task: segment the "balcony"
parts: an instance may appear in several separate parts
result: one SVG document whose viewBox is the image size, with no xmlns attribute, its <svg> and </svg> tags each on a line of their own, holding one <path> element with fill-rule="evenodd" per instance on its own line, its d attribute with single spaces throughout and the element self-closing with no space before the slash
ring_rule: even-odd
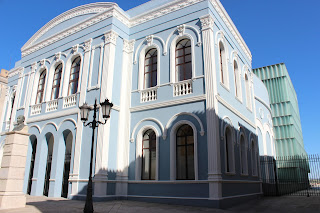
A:
<svg viewBox="0 0 320 213">
<path fill-rule="evenodd" d="M 186 94 L 191 94 L 192 92 L 192 80 L 190 79 L 188 80 L 183 81 L 175 83 L 174 84 L 173 91 L 173 95 L 174 97 L 179 96 L 188 95 Z"/>
<path fill-rule="evenodd" d="M 54 100 L 47 102 L 46 107 L 46 112 L 50 112 L 54 111 L 58 109 L 58 100 Z"/>
<path fill-rule="evenodd" d="M 71 107 L 76 106 L 77 102 L 77 94 L 74 94 L 63 98 L 63 108 L 67 108 Z"/>
<path fill-rule="evenodd" d="M 141 102 L 143 103 L 157 100 L 157 88 L 155 87 L 153 88 L 146 89 L 142 91 L 141 92 Z"/>
<path fill-rule="evenodd" d="M 41 113 L 42 108 L 42 104 L 40 104 L 42 103 L 31 106 L 31 115 L 36 115 Z"/>
</svg>

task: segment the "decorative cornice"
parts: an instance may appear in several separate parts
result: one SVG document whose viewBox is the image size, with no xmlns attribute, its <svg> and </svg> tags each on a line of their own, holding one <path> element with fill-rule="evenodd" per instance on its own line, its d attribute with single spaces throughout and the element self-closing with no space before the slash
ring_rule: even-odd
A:
<svg viewBox="0 0 320 213">
<path fill-rule="evenodd" d="M 131 53 L 135 50 L 134 49 L 135 40 L 131 40 L 129 41 L 125 39 L 123 39 L 124 43 L 123 47 L 123 51 L 128 52 L 126 53 Z"/>
<path fill-rule="evenodd" d="M 104 39 L 105 45 L 111 43 L 115 45 L 116 45 L 116 41 L 118 37 L 118 34 L 112 30 L 109 31 L 104 34 Z"/>
<path fill-rule="evenodd" d="M 18 67 L 13 69 L 9 72 L 8 77 L 9 78 L 11 78 L 15 76 L 15 75 L 19 75 L 19 76 L 24 72 L 24 68 L 22 67 Z"/>
<path fill-rule="evenodd" d="M 168 3 L 130 19 L 115 3 L 99 3 L 84 5 L 68 11 L 58 16 L 48 23 L 35 34 L 21 49 L 23 57 L 50 45 L 56 42 L 80 31 L 106 19 L 113 17 L 115 17 L 127 26 L 132 27 L 150 21 L 154 19 L 174 12 L 206 0 L 176 0 Z M 223 7 L 219 0 L 210 0 L 215 9 L 218 13 L 249 59 L 252 60 L 252 56 L 249 49 L 229 16 Z M 74 17 L 84 14 L 88 14 L 91 13 L 97 13 L 97 14 L 75 25 L 68 28 L 61 32 L 57 33 L 46 39 L 37 43 L 34 43 L 45 33 L 62 22 Z"/>
<path fill-rule="evenodd" d="M 200 18 L 200 19 L 202 31 L 210 29 L 213 30 L 214 23 L 214 19 L 209 15 L 207 15 Z"/>
</svg>

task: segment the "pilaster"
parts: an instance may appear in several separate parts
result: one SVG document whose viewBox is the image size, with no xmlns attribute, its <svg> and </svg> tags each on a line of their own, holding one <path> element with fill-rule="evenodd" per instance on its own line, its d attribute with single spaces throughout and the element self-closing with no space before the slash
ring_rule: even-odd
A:
<svg viewBox="0 0 320 213">
<path fill-rule="evenodd" d="M 28 118 L 30 105 L 31 103 L 32 88 L 33 88 L 35 83 L 34 82 L 35 74 L 37 67 L 37 62 L 34 62 L 31 66 L 31 71 L 28 82 L 27 91 L 27 95 L 25 104 L 25 108 L 24 112 L 25 120 L 29 119 Z"/>
<path fill-rule="evenodd" d="M 94 196 L 105 196 L 107 188 L 107 183 L 103 181 L 108 179 L 108 161 L 109 151 L 110 129 L 110 124 L 112 121 L 112 115 L 105 125 L 100 125 L 98 128 L 97 144 L 96 149 L 95 173 Z M 113 81 L 115 58 L 116 45 L 118 34 L 112 30 L 109 31 L 104 34 L 104 50 L 103 61 L 102 74 L 101 85 L 100 102 L 102 102 L 106 99 L 112 100 L 112 95 Z M 101 114 L 99 114 L 99 119 L 103 120 Z"/>
<path fill-rule="evenodd" d="M 129 153 L 130 114 L 131 92 L 132 73 L 133 55 L 134 45 L 135 41 L 133 40 L 129 41 L 124 39 L 123 58 L 121 77 L 121 82 L 120 105 L 119 120 L 118 129 L 117 166 L 117 171 L 116 179 L 124 182 L 117 182 L 116 187 L 116 195 L 121 196 L 127 196 L 127 189 L 128 171 L 129 161 L 128 157 Z"/>
<path fill-rule="evenodd" d="M 208 169 L 209 191 L 209 199 L 219 199 L 222 197 L 221 180 L 221 162 L 220 151 L 219 128 L 219 123 L 217 102 L 215 98 L 217 94 L 217 84 L 215 59 L 214 38 L 213 28 L 214 24 L 214 20 L 209 14 L 200 18 L 202 29 L 203 48 L 204 66 L 205 83 L 206 95 L 206 108 L 207 130 L 208 157 Z"/>
</svg>

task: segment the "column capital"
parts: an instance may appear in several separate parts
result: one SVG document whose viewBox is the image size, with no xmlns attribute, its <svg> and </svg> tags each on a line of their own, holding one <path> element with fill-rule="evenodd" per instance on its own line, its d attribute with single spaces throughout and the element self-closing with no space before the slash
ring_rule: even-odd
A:
<svg viewBox="0 0 320 213">
<path fill-rule="evenodd" d="M 201 17 L 200 18 L 201 25 L 202 31 L 204 31 L 209 29 L 213 30 L 214 20 L 209 14 Z"/>
<path fill-rule="evenodd" d="M 35 71 L 37 68 L 37 62 L 33 62 L 31 65 L 31 72 L 35 72 Z"/>
<path fill-rule="evenodd" d="M 124 43 L 123 47 L 123 51 L 127 53 L 131 53 L 135 50 L 134 49 L 135 40 L 129 40 L 131 41 L 124 39 L 123 38 L 123 43 Z"/>
<path fill-rule="evenodd" d="M 91 45 L 93 40 L 91 37 L 90 39 L 86 40 L 83 45 L 84 51 L 85 52 L 87 52 L 91 50 Z"/>
<path fill-rule="evenodd" d="M 109 31 L 104 34 L 104 39 L 105 45 L 111 43 L 115 45 L 116 45 L 116 41 L 118 36 L 118 34 L 112 30 Z"/>
</svg>

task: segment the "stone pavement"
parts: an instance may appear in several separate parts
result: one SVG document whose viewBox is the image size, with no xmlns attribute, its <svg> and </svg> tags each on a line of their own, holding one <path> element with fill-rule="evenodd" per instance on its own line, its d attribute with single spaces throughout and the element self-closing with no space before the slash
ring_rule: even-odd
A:
<svg viewBox="0 0 320 213">
<path fill-rule="evenodd" d="M 285 196 L 281 197 L 272 197 L 262 198 L 258 200 L 251 201 L 241 205 L 224 210 L 208 208 L 172 205 L 152 203 L 148 203 L 133 201 L 122 200 L 103 202 L 94 202 L 94 212 L 97 213 L 129 213 L 133 212 L 144 213 L 158 213 L 162 212 L 169 213 L 169 212 L 178 213 L 191 212 L 189 213 L 198 212 L 229 213 L 236 212 L 261 212 L 270 213 L 285 212 L 296 213 L 300 212 L 305 213 L 316 213 L 320 212 L 320 197 L 302 197 Z M 5 210 L 0 210 L 0 213 L 38 213 L 42 212 L 47 213 L 83 213 L 84 201 L 69 200 L 61 198 L 55 198 L 39 197 L 27 196 L 27 206 L 24 208 Z"/>
</svg>

